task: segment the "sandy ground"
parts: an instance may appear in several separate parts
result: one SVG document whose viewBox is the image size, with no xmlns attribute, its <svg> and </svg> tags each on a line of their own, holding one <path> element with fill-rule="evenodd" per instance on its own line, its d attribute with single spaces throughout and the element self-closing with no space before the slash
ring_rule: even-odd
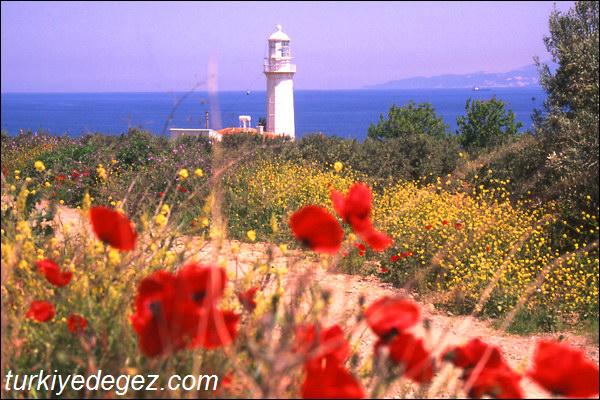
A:
<svg viewBox="0 0 600 400">
<path fill-rule="evenodd" d="M 509 364 L 517 371 L 521 371 L 530 366 L 536 343 L 541 339 L 557 339 L 562 335 L 565 342 L 584 351 L 587 356 L 597 364 L 599 360 L 599 347 L 584 337 L 566 333 L 557 333 L 523 337 L 505 333 L 492 328 L 489 323 L 469 316 L 454 316 L 439 312 L 430 304 L 424 303 L 413 295 L 373 277 L 354 276 L 325 270 L 321 263 L 300 250 L 289 251 L 284 255 L 278 247 L 271 246 L 273 256 L 270 265 L 288 268 L 288 272 L 284 277 L 283 286 L 290 288 L 299 277 L 308 275 L 312 281 L 332 294 L 327 324 L 342 322 L 347 316 L 358 315 L 360 311 L 358 300 L 362 295 L 367 306 L 383 296 L 402 296 L 412 298 L 420 307 L 423 320 L 429 320 L 429 329 L 425 330 L 422 325 L 413 332 L 417 335 L 425 338 L 426 347 L 437 357 L 448 346 L 460 345 L 472 338 L 480 338 L 487 343 L 498 346 Z M 185 240 L 190 240 L 195 258 L 202 262 L 211 263 L 226 261 L 229 271 L 235 271 L 236 264 L 240 275 L 256 262 L 263 264 L 268 260 L 268 245 L 264 243 L 242 243 L 235 241 L 225 241 L 219 247 L 213 242 L 202 242 L 197 238 L 181 238 L 175 248 L 181 251 Z M 430 388 L 425 395 L 430 398 L 443 397 L 453 397 L 453 386 L 461 382 L 450 377 L 458 375 L 459 371 L 446 365 L 439 369 Z M 79 211 L 60 206 L 61 212 L 56 215 L 55 223 L 62 225 L 70 224 L 75 229 L 89 229 L 89 224 L 81 217 Z M 368 328 L 361 323 L 351 341 L 360 340 L 359 354 L 363 360 L 372 353 L 375 337 Z M 414 387 L 404 381 L 391 387 L 383 397 L 390 398 L 411 397 Z M 523 378 L 521 385 L 527 398 L 547 398 L 551 396 L 527 378 Z M 233 257 L 231 247 L 235 245 L 239 247 L 239 253 Z M 465 396 L 459 392 L 458 396 Z"/>
</svg>

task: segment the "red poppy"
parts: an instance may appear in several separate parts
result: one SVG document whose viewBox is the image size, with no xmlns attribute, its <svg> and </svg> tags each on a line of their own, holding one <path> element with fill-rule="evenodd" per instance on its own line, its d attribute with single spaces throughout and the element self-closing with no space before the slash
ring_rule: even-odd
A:
<svg viewBox="0 0 600 400">
<path fill-rule="evenodd" d="M 449 223 L 449 221 L 445 220 L 443 220 L 442 223 L 442 225 L 448 225 Z"/>
<path fill-rule="evenodd" d="M 474 379 L 468 393 L 469 397 L 474 398 L 481 398 L 484 396 L 489 396 L 496 399 L 509 399 L 524 398 L 520 385 L 521 375 L 514 372 L 504 364 L 502 366 L 494 368 L 483 368 Z M 472 372 L 467 372 L 464 377 L 466 381 L 470 380 Z"/>
<path fill-rule="evenodd" d="M 236 338 L 239 317 L 231 311 L 218 310 L 216 305 L 223 293 L 226 281 L 225 270 L 219 268 L 197 264 L 188 264 L 176 275 L 163 271 L 157 271 L 141 281 L 135 305 L 135 314 L 130 317 L 133 327 L 139 338 L 139 345 L 143 353 L 151 357 L 187 347 L 193 348 L 199 345 L 206 348 L 214 348 L 228 344 Z"/>
<path fill-rule="evenodd" d="M 195 226 L 195 222 L 192 222 L 191 221 L 190 226 L 194 227 L 192 226 Z"/>
<path fill-rule="evenodd" d="M 129 219 L 120 213 L 105 207 L 98 206 L 90 208 L 90 218 L 94 232 L 99 239 L 107 243 L 111 246 L 122 251 L 128 251 L 134 248 L 136 241 L 136 234 Z"/>
<path fill-rule="evenodd" d="M 195 263 L 190 263 L 181 268 L 177 275 L 176 288 L 179 293 L 183 294 L 193 301 L 199 306 L 205 306 L 203 307 L 214 306 L 221 299 L 226 285 L 227 278 L 225 270 L 222 268 Z"/>
<path fill-rule="evenodd" d="M 449 348 L 443 353 L 442 358 L 452 363 L 456 366 L 465 369 L 469 369 L 473 368 L 482 360 L 484 356 L 487 358 L 484 362 L 483 368 L 497 368 L 505 364 L 499 348 L 494 346 L 489 345 L 478 338 L 473 338 L 466 345 Z"/>
<path fill-rule="evenodd" d="M 159 192 L 159 197 L 161 197 L 165 194 L 163 192 Z"/>
<path fill-rule="evenodd" d="M 211 307 L 199 307 L 198 309 L 200 318 L 194 340 L 190 347 L 195 347 L 199 345 L 206 349 L 212 349 L 221 347 L 229 344 L 234 340 L 237 335 L 237 327 L 239 320 L 239 316 L 230 310 L 220 310 L 213 306 Z"/>
<path fill-rule="evenodd" d="M 51 321 L 55 314 L 55 310 L 53 304 L 43 301 L 35 300 L 30 304 L 30 308 L 26 314 L 26 318 L 32 318 L 40 322 L 46 322 Z"/>
<path fill-rule="evenodd" d="M 393 256 L 389 259 L 393 262 L 397 261 L 400 257 L 397 255 L 395 255 Z"/>
<path fill-rule="evenodd" d="M 428 382 L 432 379 L 434 372 L 434 362 L 427 350 L 424 347 L 422 339 L 416 339 L 412 334 L 400 332 L 389 344 L 389 354 L 391 362 L 403 365 L 403 375 L 412 380 L 419 383 L 424 383 Z M 375 354 L 378 355 L 378 349 L 387 345 L 386 342 L 380 341 L 375 345 Z"/>
<path fill-rule="evenodd" d="M 360 399 L 365 398 L 364 392 L 358 380 L 349 372 L 344 368 L 343 364 L 326 360 L 325 359 L 322 363 L 305 367 L 306 375 L 301 390 L 302 398 L 307 399 L 337 399 L 341 398 L 352 399 Z"/>
<path fill-rule="evenodd" d="M 73 314 L 68 317 L 67 321 L 67 325 L 70 332 L 74 334 L 86 328 L 88 324 L 86 319 L 79 315 Z"/>
<path fill-rule="evenodd" d="M 164 271 L 158 271 L 143 279 L 140 283 L 138 294 L 135 304 L 135 314 L 130 317 L 134 331 L 139 335 L 139 345 L 143 353 L 150 357 L 176 350 L 182 349 L 191 342 L 196 333 L 199 320 L 196 304 L 183 293 L 176 291 L 176 279 L 174 275 Z"/>
<path fill-rule="evenodd" d="M 360 250 L 359 251 L 365 252 L 366 250 L 366 246 L 364 244 L 360 243 L 356 243 L 355 242 L 354 247 L 356 247 Z"/>
<path fill-rule="evenodd" d="M 332 189 L 330 195 L 334 208 L 342 220 L 350 224 L 352 228 L 361 238 L 365 242 L 375 251 L 383 251 L 393 243 L 392 239 L 383 233 L 376 231 L 373 226 L 370 218 L 371 210 L 372 196 L 370 188 L 366 185 L 360 182 L 354 184 L 349 190 L 347 196 Z"/>
<path fill-rule="evenodd" d="M 432 225 L 427 225 L 426 224 L 425 229 L 430 230 L 432 227 Z"/>
<path fill-rule="evenodd" d="M 350 347 L 348 342 L 344 336 L 343 331 L 339 325 L 334 325 L 326 329 L 312 323 L 311 325 L 301 325 L 296 328 L 295 335 L 296 345 L 294 349 L 307 357 L 306 365 L 314 365 L 315 367 L 323 363 L 323 359 L 333 363 L 343 364 L 350 354 Z"/>
<path fill-rule="evenodd" d="M 233 378 L 234 378 L 233 372 L 229 371 L 228 371 L 222 379 L 220 380 L 220 384 L 214 392 L 215 395 L 220 394 L 223 389 L 227 389 L 233 382 Z"/>
<path fill-rule="evenodd" d="M 450 348 L 443 353 L 442 358 L 465 370 L 463 377 L 465 381 L 472 382 L 468 395 L 477 399 L 485 394 L 494 398 L 523 398 L 519 384 L 522 375 L 514 373 L 504 360 L 498 347 L 491 346 L 477 338 L 471 340 L 464 346 Z M 477 375 L 473 376 L 474 371 L 477 371 Z"/>
<path fill-rule="evenodd" d="M 376 335 L 386 341 L 392 339 L 395 335 L 416 324 L 420 317 L 419 309 L 416 304 L 408 300 L 401 298 L 396 298 L 385 296 L 369 306 L 365 313 L 367 322 Z"/>
<path fill-rule="evenodd" d="M 323 253 L 334 254 L 340 250 L 344 232 L 339 223 L 327 210 L 320 206 L 310 205 L 302 208 L 294 213 L 290 219 L 290 226 L 295 237 L 306 246 L 316 252 Z"/>
<path fill-rule="evenodd" d="M 381 269 L 381 273 L 387 273 L 388 271 L 388 269 L 384 267 Z"/>
<path fill-rule="evenodd" d="M 256 293 L 259 288 L 257 287 L 253 287 L 237 295 L 238 299 L 244 308 L 250 312 L 250 313 L 253 312 L 257 305 L 257 304 L 254 299 L 254 297 Z"/>
<path fill-rule="evenodd" d="M 371 211 L 372 196 L 370 188 L 366 185 L 360 182 L 354 184 L 349 190 L 346 196 L 335 190 L 331 190 L 330 195 L 334 209 L 343 220 L 351 225 L 353 229 L 361 231 L 367 228 L 371 225 L 370 217 Z"/>
<path fill-rule="evenodd" d="M 296 344 L 295 349 L 307 357 L 305 364 L 306 376 L 301 389 L 303 398 L 364 398 L 364 393 L 358 381 L 344 368 L 343 364 L 350 354 L 350 347 L 348 342 L 345 338 L 341 328 L 338 324 L 324 330 L 319 325 L 301 325 L 296 330 Z"/>
<path fill-rule="evenodd" d="M 455 222 L 455 228 L 458 229 L 462 227 L 462 224 L 457 222 L 456 224 Z"/>
<path fill-rule="evenodd" d="M 49 282 L 57 287 L 61 287 L 67 285 L 71 280 L 72 276 L 72 272 L 68 271 L 61 271 L 59 266 L 50 260 L 46 259 L 38 261 L 37 266 L 38 272 L 44 274 L 46 278 Z"/>
<path fill-rule="evenodd" d="M 555 395 L 564 396 L 572 398 L 586 398 L 599 395 L 599 369 L 596 364 L 586 359 L 583 352 L 572 348 L 564 344 L 550 341 L 539 341 L 534 358 L 534 368 L 527 373 L 534 381 Z"/>
</svg>

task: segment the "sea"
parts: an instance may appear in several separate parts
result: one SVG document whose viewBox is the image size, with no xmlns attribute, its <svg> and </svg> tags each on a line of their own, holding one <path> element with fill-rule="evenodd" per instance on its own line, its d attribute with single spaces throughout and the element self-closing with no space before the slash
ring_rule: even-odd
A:
<svg viewBox="0 0 600 400">
<path fill-rule="evenodd" d="M 239 115 L 251 116 L 251 126 L 256 127 L 260 118 L 266 118 L 266 91 L 225 91 L 211 94 L 199 91 L 190 93 L 180 92 L 171 93 L 155 92 L 131 93 L 1 93 L 1 104 L 0 128 L 10 135 L 16 135 L 21 131 L 46 132 L 60 136 L 67 135 L 74 137 L 95 132 L 118 135 L 136 127 L 148 130 L 157 135 L 169 135 L 169 128 L 206 128 L 206 111 L 211 129 L 240 126 Z M 521 132 L 532 127 L 531 115 L 535 109 L 541 109 L 547 96 L 540 86 L 531 86 L 520 88 L 464 89 L 365 90 L 294 90 L 294 100 L 296 139 L 312 133 L 363 140 L 366 136 L 370 125 L 378 123 L 382 115 L 386 119 L 391 105 L 401 106 L 408 104 L 411 99 L 417 104 L 428 102 L 449 126 L 452 133 L 457 130 L 456 118 L 466 114 L 465 106 L 468 99 L 490 100 L 493 96 L 509 104 L 505 107 L 513 111 L 517 120 L 524 124 Z"/>
</svg>

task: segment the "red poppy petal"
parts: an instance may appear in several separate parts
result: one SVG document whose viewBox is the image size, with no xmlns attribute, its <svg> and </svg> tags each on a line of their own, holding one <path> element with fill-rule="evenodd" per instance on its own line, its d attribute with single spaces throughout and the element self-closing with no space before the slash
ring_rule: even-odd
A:
<svg viewBox="0 0 600 400">
<path fill-rule="evenodd" d="M 343 194 L 337 191 L 331 189 L 330 196 L 333 206 L 334 209 L 339 216 L 343 218 L 344 214 L 345 198 Z"/>
<path fill-rule="evenodd" d="M 223 268 L 195 263 L 190 263 L 185 266 L 178 272 L 177 276 L 176 289 L 180 294 L 184 294 L 201 306 L 212 306 L 222 297 L 227 280 L 226 272 Z"/>
<path fill-rule="evenodd" d="M 96 206 L 90 209 L 90 218 L 94 232 L 99 239 L 107 243 L 114 248 L 124 251 L 132 250 L 135 246 L 136 238 L 136 233 L 133 228 L 129 219 L 120 213 L 105 207 Z"/>
<path fill-rule="evenodd" d="M 487 359 L 482 367 L 487 368 L 497 368 L 506 365 L 498 347 L 489 345 L 478 338 L 471 339 L 466 345 L 450 348 L 443 353 L 443 358 L 450 361 L 456 366 L 465 369 L 473 368 L 478 364 L 483 357 L 487 354 Z"/>
<path fill-rule="evenodd" d="M 295 212 L 290 219 L 290 226 L 295 237 L 305 245 L 316 252 L 322 253 L 335 254 L 340 250 L 344 232 L 339 223 L 327 210 L 319 206 L 310 205 L 312 206 L 306 206 Z"/>
<path fill-rule="evenodd" d="M 365 397 L 364 392 L 358 380 L 350 373 L 345 369 L 341 363 L 327 361 L 318 365 L 305 366 L 306 374 L 301 390 L 302 398 L 307 399 L 336 399 L 340 398 L 353 399 L 361 399 Z"/>
<path fill-rule="evenodd" d="M 496 399 L 507 399 L 524 398 L 522 391 L 519 384 L 521 379 L 521 375 L 515 373 L 505 365 L 495 368 L 483 368 L 474 380 L 468 394 L 472 398 L 481 398 L 484 396 L 489 396 Z M 468 371 L 465 375 L 465 380 L 469 380 L 472 374 Z"/>
<path fill-rule="evenodd" d="M 551 393 L 573 398 L 586 398 L 598 395 L 599 391 L 599 367 L 594 363 L 586 359 L 582 351 L 574 349 L 564 344 L 550 341 L 541 341 L 538 344 L 534 358 L 534 369 L 528 372 L 528 376 Z"/>
<path fill-rule="evenodd" d="M 365 312 L 366 319 L 368 324 L 375 333 L 381 338 L 385 340 L 396 334 L 401 332 L 417 323 L 420 317 L 419 309 L 417 305 L 409 300 L 401 298 L 394 298 L 386 296 L 372 304 Z"/>
<path fill-rule="evenodd" d="M 382 251 L 388 248 L 393 243 L 393 239 L 387 235 L 383 233 L 379 232 L 372 228 L 361 232 L 357 232 L 362 239 L 375 251 Z"/>
<path fill-rule="evenodd" d="M 46 322 L 51 321 L 55 314 L 55 310 L 53 304 L 44 301 L 36 300 L 30 304 L 30 308 L 26 314 L 26 318 L 32 318 L 40 322 Z"/>
<path fill-rule="evenodd" d="M 68 317 L 67 322 L 68 329 L 74 334 L 86 328 L 87 326 L 87 320 L 83 317 L 79 315 L 73 314 Z"/>
<path fill-rule="evenodd" d="M 237 327 L 239 320 L 239 316 L 232 311 L 228 310 L 224 311 L 214 308 L 200 309 L 200 320 L 194 344 L 203 346 L 203 348 L 210 349 L 221 347 L 227 345 L 233 341 L 237 335 Z"/>
<path fill-rule="evenodd" d="M 389 345 L 390 355 L 390 359 L 396 364 L 403 364 L 403 375 L 419 383 L 425 383 L 432 379 L 434 371 L 434 365 L 433 360 L 425 348 L 422 339 L 417 339 L 411 334 L 405 333 L 401 333 L 392 340 Z"/>
<path fill-rule="evenodd" d="M 259 288 L 257 287 L 253 287 L 237 295 L 238 299 L 244 308 L 250 312 L 253 312 L 257 305 L 257 304 L 254 299 L 254 297 L 256 293 Z"/>
<path fill-rule="evenodd" d="M 295 337 L 296 343 L 295 350 L 308 357 L 306 361 L 306 366 L 312 366 L 319 367 L 325 358 L 327 362 L 343 363 L 350 355 L 350 346 L 344 335 L 342 328 L 338 325 L 334 325 L 326 329 L 311 324 L 298 326 L 295 332 Z M 317 331 L 320 332 L 317 339 Z"/>
</svg>

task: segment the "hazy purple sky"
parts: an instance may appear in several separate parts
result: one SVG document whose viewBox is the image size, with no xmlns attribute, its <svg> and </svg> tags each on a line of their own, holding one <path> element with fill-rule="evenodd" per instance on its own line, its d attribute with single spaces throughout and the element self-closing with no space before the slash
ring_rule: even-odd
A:
<svg viewBox="0 0 600 400">
<path fill-rule="evenodd" d="M 554 5 L 553 1 L 518 2 L 122 2 L 1 2 L 1 91 L 9 92 L 185 91 L 206 80 L 209 55 L 215 54 L 218 90 L 266 90 L 266 80 L 262 71 L 267 39 L 279 23 L 291 39 L 292 55 L 297 66 L 294 89 L 358 89 L 364 86 L 417 76 L 434 76 L 448 73 L 505 72 L 533 63 L 532 57 L 536 55 L 544 61 L 551 59 L 541 39 L 548 34 L 548 19 Z M 574 5 L 572 1 L 558 1 L 557 10 L 566 11 Z"/>
</svg>

